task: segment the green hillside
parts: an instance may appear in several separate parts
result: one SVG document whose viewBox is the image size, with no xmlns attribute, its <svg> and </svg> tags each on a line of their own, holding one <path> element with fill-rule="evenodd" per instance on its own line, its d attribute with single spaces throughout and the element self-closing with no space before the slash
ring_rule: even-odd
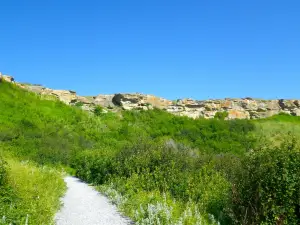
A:
<svg viewBox="0 0 300 225">
<path fill-rule="evenodd" d="M 61 168 L 72 172 L 82 179 L 97 186 L 99 190 L 107 194 L 125 214 L 129 216 L 139 224 L 202 224 L 276 224 L 300 224 L 300 219 L 300 188 L 300 160 L 297 132 L 300 128 L 300 118 L 286 115 L 278 115 L 268 119 L 252 121 L 246 120 L 199 119 L 195 120 L 185 117 L 179 117 L 157 109 L 148 111 L 123 111 L 119 113 L 106 113 L 99 107 L 93 112 L 85 112 L 75 106 L 71 107 L 56 100 L 50 100 L 19 88 L 14 84 L 0 83 L 0 147 L 1 151 L 0 170 L 1 203 L 0 210 L 0 220 L 4 216 L 3 224 L 25 224 L 26 220 L 31 224 L 51 223 L 53 215 L 59 206 L 59 198 L 65 189 L 62 180 Z M 30 195 L 32 187 L 42 194 L 37 198 Z M 50 181 L 54 191 L 50 196 L 45 190 Z M 41 203 L 45 210 L 39 211 Z M 23 183 L 22 188 L 15 183 Z"/>
</svg>

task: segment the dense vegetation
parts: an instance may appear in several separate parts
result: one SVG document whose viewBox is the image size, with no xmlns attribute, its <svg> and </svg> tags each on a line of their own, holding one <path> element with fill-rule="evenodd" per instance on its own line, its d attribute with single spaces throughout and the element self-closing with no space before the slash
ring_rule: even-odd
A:
<svg viewBox="0 0 300 225">
<path fill-rule="evenodd" d="M 26 161 L 21 162 L 6 155 L 6 162 L 2 158 L 0 161 L 0 174 L 1 179 L 0 186 L 0 213 L 1 217 L 0 224 L 52 224 L 53 216 L 59 208 L 59 197 L 64 193 L 65 185 L 61 177 L 61 174 L 54 169 L 47 167 L 42 167 L 34 164 L 34 163 Z"/>
<path fill-rule="evenodd" d="M 226 121 L 223 114 L 217 115 L 215 119 L 208 120 L 202 119 L 195 120 L 184 117 L 178 117 L 157 109 L 149 111 L 126 111 L 118 113 L 106 113 L 99 107 L 92 113 L 80 111 L 80 105 L 69 107 L 56 100 L 48 100 L 7 83 L 1 83 L 0 88 L 0 147 L 8 154 L 23 160 L 33 160 L 41 165 L 62 165 L 72 167 L 80 178 L 100 186 L 100 190 L 108 195 L 122 210 L 139 224 L 223 224 L 300 224 L 299 202 L 300 178 L 300 164 L 299 148 L 295 132 L 299 127 L 299 118 L 286 115 L 279 115 L 268 119 L 255 121 L 243 120 Z M 8 184 L 7 165 L 0 159 L 0 180 L 1 190 L 7 190 Z M 2 191 L 2 199 L 10 194 Z"/>
</svg>

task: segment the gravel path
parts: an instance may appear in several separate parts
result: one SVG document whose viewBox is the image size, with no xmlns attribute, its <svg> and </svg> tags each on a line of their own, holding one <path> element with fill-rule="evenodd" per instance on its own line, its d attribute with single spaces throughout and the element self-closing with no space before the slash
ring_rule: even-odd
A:
<svg viewBox="0 0 300 225">
<path fill-rule="evenodd" d="M 121 216 L 116 207 L 109 202 L 108 198 L 100 194 L 91 187 L 76 178 L 68 176 L 69 177 L 64 178 L 68 188 L 66 194 L 63 198 L 63 206 L 60 211 L 56 214 L 55 219 L 57 225 L 123 225 L 132 224 L 129 219 Z"/>
</svg>

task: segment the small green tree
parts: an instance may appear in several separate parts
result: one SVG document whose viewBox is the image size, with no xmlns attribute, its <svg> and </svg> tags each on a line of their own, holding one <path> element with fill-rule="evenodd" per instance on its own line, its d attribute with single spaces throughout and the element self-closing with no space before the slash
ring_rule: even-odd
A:
<svg viewBox="0 0 300 225">
<path fill-rule="evenodd" d="M 75 105 L 77 107 L 82 107 L 83 106 L 83 102 L 76 102 Z"/>
<path fill-rule="evenodd" d="M 218 119 L 223 120 L 227 117 L 228 117 L 228 112 L 226 111 L 222 111 L 224 112 L 217 112 L 214 117 L 214 118 Z"/>
<path fill-rule="evenodd" d="M 94 111 L 94 115 L 99 116 L 101 116 L 103 113 L 103 107 L 102 107 L 98 105 L 98 106 L 95 107 Z"/>
</svg>

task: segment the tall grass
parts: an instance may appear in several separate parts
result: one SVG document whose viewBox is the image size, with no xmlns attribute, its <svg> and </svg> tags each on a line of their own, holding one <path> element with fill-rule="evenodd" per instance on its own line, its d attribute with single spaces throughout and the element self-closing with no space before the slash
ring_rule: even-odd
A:
<svg viewBox="0 0 300 225">
<path fill-rule="evenodd" d="M 46 166 L 40 166 L 28 161 L 21 161 L 11 158 L 7 158 L 7 180 L 5 186 L 1 186 L 0 205 L 0 224 L 30 224 L 34 225 L 39 224 L 54 224 L 53 219 L 54 215 L 60 206 L 59 198 L 61 197 L 65 189 L 65 185 L 61 173 L 54 169 Z"/>
<path fill-rule="evenodd" d="M 293 116 L 284 114 L 279 114 L 281 115 L 276 115 L 268 118 L 255 121 L 256 128 L 255 131 L 255 135 L 260 138 L 264 138 L 261 141 L 267 142 L 268 145 L 276 146 L 280 146 L 286 138 L 287 138 L 291 135 L 295 136 L 299 141 L 300 139 L 300 117 Z"/>
</svg>

